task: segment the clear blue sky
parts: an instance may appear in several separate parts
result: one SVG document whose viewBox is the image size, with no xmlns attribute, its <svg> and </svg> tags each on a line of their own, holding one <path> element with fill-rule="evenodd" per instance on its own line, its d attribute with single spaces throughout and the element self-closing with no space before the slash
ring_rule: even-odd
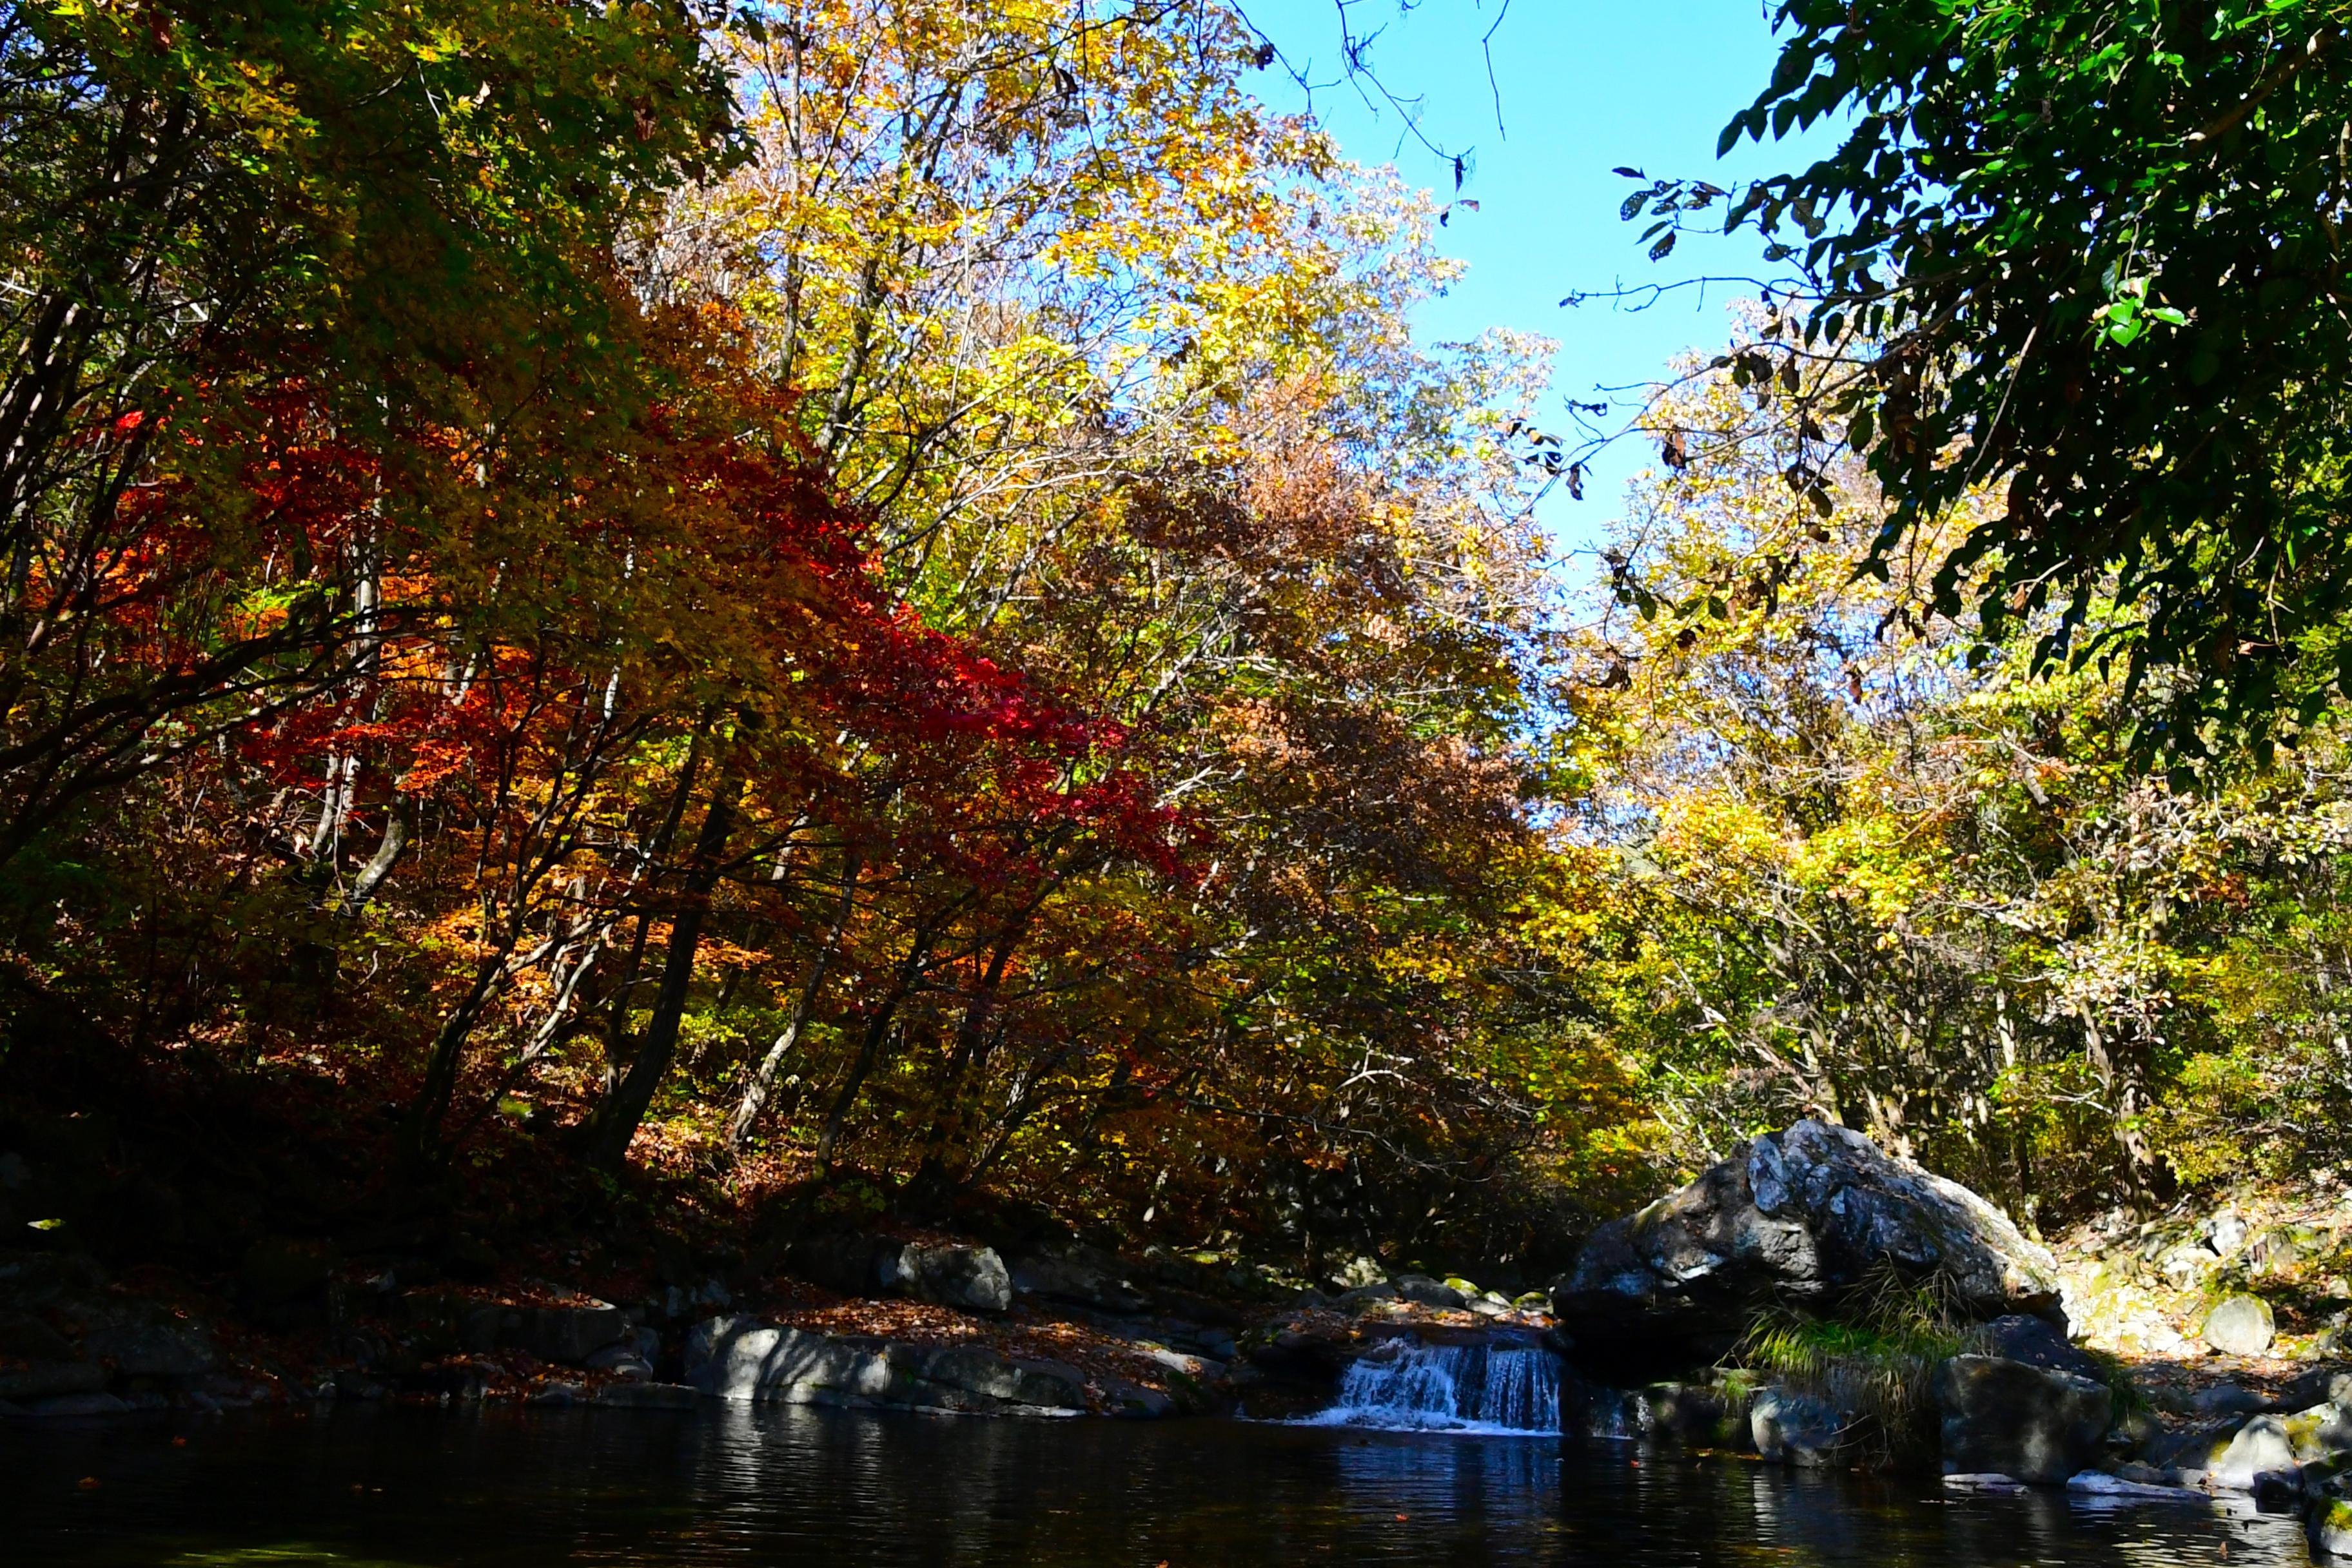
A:
<svg viewBox="0 0 2352 1568">
<path fill-rule="evenodd" d="M 1744 142 L 1719 163 L 1714 153 L 1721 126 L 1765 86 L 1776 56 L 1768 11 L 1759 0 L 1513 0 L 1492 40 L 1493 87 L 1480 41 L 1496 19 L 1498 0 L 1423 0 L 1401 16 L 1397 0 L 1354 0 L 1348 17 L 1358 36 L 1381 29 L 1369 59 L 1381 82 L 1399 97 L 1421 99 L 1420 124 L 1429 140 L 1448 150 L 1473 150 L 1466 195 L 1480 210 L 1454 212 L 1441 237 L 1444 249 L 1471 264 L 1468 275 L 1415 322 L 1430 339 L 1465 339 L 1494 325 L 1539 331 L 1559 341 L 1547 427 L 1566 428 L 1562 399 L 1594 400 L 1593 388 L 1651 382 L 1682 349 L 1720 347 L 1729 327 L 1722 307 L 1750 289 L 1687 290 L 1640 313 L 1597 301 L 1562 310 L 1565 294 L 1714 275 L 1763 275 L 1753 231 L 1705 243 L 1687 237 L 1664 263 L 1652 264 L 1616 210 L 1635 184 L 1610 172 L 1619 164 L 1726 184 L 1807 162 L 1834 143 L 1830 127 L 1778 144 Z M 1452 171 L 1413 139 L 1396 109 L 1370 107 L 1342 79 L 1336 0 L 1245 0 L 1246 14 L 1318 88 L 1311 105 L 1353 162 L 1394 164 L 1412 183 L 1449 192 Z M 1557 489 L 1542 512 L 1562 552 L 1589 548 L 1618 511 L 1625 479 L 1655 457 L 1645 446 L 1622 443 L 1602 458 L 1580 504 Z M 1297 109 L 1301 96 L 1277 66 L 1255 79 L 1270 105 Z"/>
</svg>

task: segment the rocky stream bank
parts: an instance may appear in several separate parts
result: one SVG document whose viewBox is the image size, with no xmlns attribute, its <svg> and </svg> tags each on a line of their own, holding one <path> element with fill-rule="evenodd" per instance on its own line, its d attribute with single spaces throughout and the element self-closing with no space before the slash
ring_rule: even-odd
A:
<svg viewBox="0 0 2352 1568">
<path fill-rule="evenodd" d="M 2315 1551 L 2352 1557 L 2352 1373 L 2344 1363 L 2352 1203 L 2318 1176 L 2306 1193 L 2145 1218 L 2115 1214 L 2044 1245 L 1977 1194 L 1894 1159 L 1846 1130 L 1808 1121 L 1756 1141 L 1674 1194 L 1593 1232 L 1549 1292 L 1513 1295 L 1358 1260 L 1319 1283 L 1204 1254 L 1123 1257 L 1063 1238 L 993 1247 L 943 1233 L 835 1230 L 803 1236 L 753 1257 L 723 1246 L 650 1269 L 603 1267 L 583 1253 L 507 1258 L 463 1231 L 347 1250 L 320 1237 L 258 1237 L 227 1276 L 106 1262 L 40 1230 L 0 1257 L 0 1418 L 33 1422 L 342 1400 L 688 1409 L 711 1400 L 889 1407 L 948 1415 L 1321 1417 L 1509 1427 L 1802 1467 L 1933 1468 L 1958 1487 L 2060 1486 L 2159 1501 L 2236 1491 L 2267 1510 L 2301 1512 Z"/>
</svg>

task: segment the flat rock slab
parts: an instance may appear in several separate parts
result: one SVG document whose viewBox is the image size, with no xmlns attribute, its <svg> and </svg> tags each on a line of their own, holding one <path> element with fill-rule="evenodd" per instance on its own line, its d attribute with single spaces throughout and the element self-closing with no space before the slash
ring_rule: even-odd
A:
<svg viewBox="0 0 2352 1568">
<path fill-rule="evenodd" d="M 687 1383 L 703 1393 L 726 1400 L 805 1404 L 843 1404 L 998 1413 L 1024 1408 L 1085 1410 L 1087 1405 L 1083 1379 L 1055 1363 L 1013 1361 L 981 1346 L 918 1347 L 892 1342 L 828 1336 L 736 1316 L 709 1319 L 688 1332 L 683 1352 Z"/>
<path fill-rule="evenodd" d="M 699 1390 L 688 1384 L 634 1382 L 608 1384 L 598 1391 L 592 1402 L 599 1406 L 642 1409 L 690 1410 L 698 1408 L 704 1397 Z"/>
</svg>

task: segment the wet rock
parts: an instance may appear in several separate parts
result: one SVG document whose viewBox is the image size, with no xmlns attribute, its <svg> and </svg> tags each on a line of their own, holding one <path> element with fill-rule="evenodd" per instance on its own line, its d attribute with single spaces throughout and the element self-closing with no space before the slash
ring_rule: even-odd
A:
<svg viewBox="0 0 2352 1568">
<path fill-rule="evenodd" d="M 530 1404 L 568 1407 L 584 1397 L 586 1391 L 581 1384 L 565 1382 L 553 1382 L 545 1384 L 534 1391 L 530 1397 Z"/>
<path fill-rule="evenodd" d="M 1375 1307 L 1402 1300 L 1395 1287 L 1384 1281 L 1350 1289 L 1339 1296 L 1334 1304 L 1338 1310 L 1352 1315 L 1359 1315 Z"/>
<path fill-rule="evenodd" d="M 111 1325 L 93 1330 L 85 1339 L 85 1352 L 91 1358 L 110 1364 L 125 1377 L 192 1378 L 211 1371 L 218 1360 L 211 1332 L 198 1322 L 169 1320 Z"/>
<path fill-rule="evenodd" d="M 1965 1187 L 1890 1158 L 1856 1132 L 1809 1120 L 1748 1144 L 1684 1188 L 1596 1231 L 1551 1294 L 1555 1311 L 1580 1343 L 1711 1361 L 1744 1333 L 1759 1310 L 1774 1303 L 1827 1313 L 1889 1261 L 1911 1277 L 1941 1276 L 1957 1305 L 1979 1319 L 2056 1313 L 2060 1292 L 2053 1259 L 1992 1205 Z"/>
<path fill-rule="evenodd" d="M 2201 1330 L 2207 1343 L 2216 1350 L 2231 1354 L 2257 1357 L 2267 1352 L 2276 1334 L 2273 1309 L 2262 1298 L 2247 1295 L 2225 1297 L 2208 1315 Z"/>
<path fill-rule="evenodd" d="M 0 1369 L 0 1399 L 21 1403 L 54 1396 L 102 1391 L 108 1380 L 105 1369 L 91 1363 L 69 1361 L 38 1361 L 13 1370 Z"/>
<path fill-rule="evenodd" d="M 1719 1448 L 1748 1452 L 1757 1451 L 1753 1405 L 1759 1393 L 1742 1380 L 1719 1376 L 1709 1382 L 1665 1382 L 1626 1392 L 1605 1420 L 1607 1425 L 1629 1436 L 1636 1435 L 1692 1448 Z M 1777 1402 L 1796 1397 L 1772 1389 L 1776 1403 L 1766 1417 L 1775 1429 L 1784 1431 L 1795 1407 L 1784 1408 Z"/>
<path fill-rule="evenodd" d="M 1811 1468 L 1837 1463 L 1847 1423 L 1844 1414 L 1823 1399 L 1775 1387 L 1757 1392 L 1748 1406 L 1749 1432 L 1756 1452 L 1769 1462 Z"/>
<path fill-rule="evenodd" d="M 2112 1394 L 2104 1384 L 2065 1372 L 1991 1356 L 1964 1354 L 1938 1364 L 1932 1386 L 1941 1416 L 1942 1465 L 1947 1474 L 2000 1473 L 2031 1484 L 2061 1485 L 2096 1458 L 2112 1413 Z"/>
</svg>

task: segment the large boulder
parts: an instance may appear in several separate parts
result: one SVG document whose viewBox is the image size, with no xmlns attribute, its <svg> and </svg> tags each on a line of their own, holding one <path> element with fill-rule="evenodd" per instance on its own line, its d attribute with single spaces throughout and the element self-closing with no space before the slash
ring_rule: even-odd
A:
<svg viewBox="0 0 2352 1568">
<path fill-rule="evenodd" d="M 2274 1315 L 2268 1302 L 2258 1297 L 2241 1294 L 2225 1298 L 2209 1312 L 2202 1327 L 2203 1337 L 2213 1349 L 2231 1355 L 2259 1356 L 2268 1352 L 2275 1336 Z"/>
<path fill-rule="evenodd" d="M 1931 1384 L 1941 1415 L 1942 1464 L 1945 1474 L 2001 1474 L 2030 1484 L 2062 1485 L 2096 1458 L 2112 1413 L 2112 1393 L 2106 1384 L 2066 1372 L 1993 1356 L 1961 1355 L 1938 1364 Z"/>
<path fill-rule="evenodd" d="M 803 1278 L 848 1295 L 895 1294 L 971 1310 L 1001 1313 L 1012 1304 L 1013 1280 L 993 1248 L 966 1245 L 913 1243 L 858 1233 L 838 1233 L 805 1239 L 792 1249 L 790 1264 Z"/>
<path fill-rule="evenodd" d="M 2257 1491 L 2265 1477 L 2293 1478 L 2299 1488 L 2303 1475 L 2326 1475 L 2352 1463 L 2352 1410 L 2330 1402 L 2290 1414 L 2267 1414 L 2255 1416 L 2232 1435 L 2226 1445 L 2208 1447 L 2208 1466 L 2201 1479 L 2214 1489 L 2237 1491 Z"/>
<path fill-rule="evenodd" d="M 1851 1130 L 1809 1120 L 1747 1144 L 1684 1188 L 1595 1231 L 1551 1296 L 1561 1324 L 1587 1349 L 1697 1362 L 1719 1356 L 1744 1334 L 1760 1311 L 1776 1307 L 1826 1314 L 1887 1263 L 1913 1278 L 1940 1277 L 1946 1298 L 1972 1317 L 1992 1319 L 2013 1313 L 2055 1316 L 2061 1297 L 2053 1260 L 1992 1205 L 1963 1186 L 1890 1157 Z"/>
<path fill-rule="evenodd" d="M 983 1312 L 1003 1312 L 1011 1307 L 1013 1288 L 1009 1272 L 993 1248 L 974 1246 L 907 1244 L 884 1253 L 879 1263 L 879 1282 L 882 1289 L 940 1305 Z"/>
</svg>

